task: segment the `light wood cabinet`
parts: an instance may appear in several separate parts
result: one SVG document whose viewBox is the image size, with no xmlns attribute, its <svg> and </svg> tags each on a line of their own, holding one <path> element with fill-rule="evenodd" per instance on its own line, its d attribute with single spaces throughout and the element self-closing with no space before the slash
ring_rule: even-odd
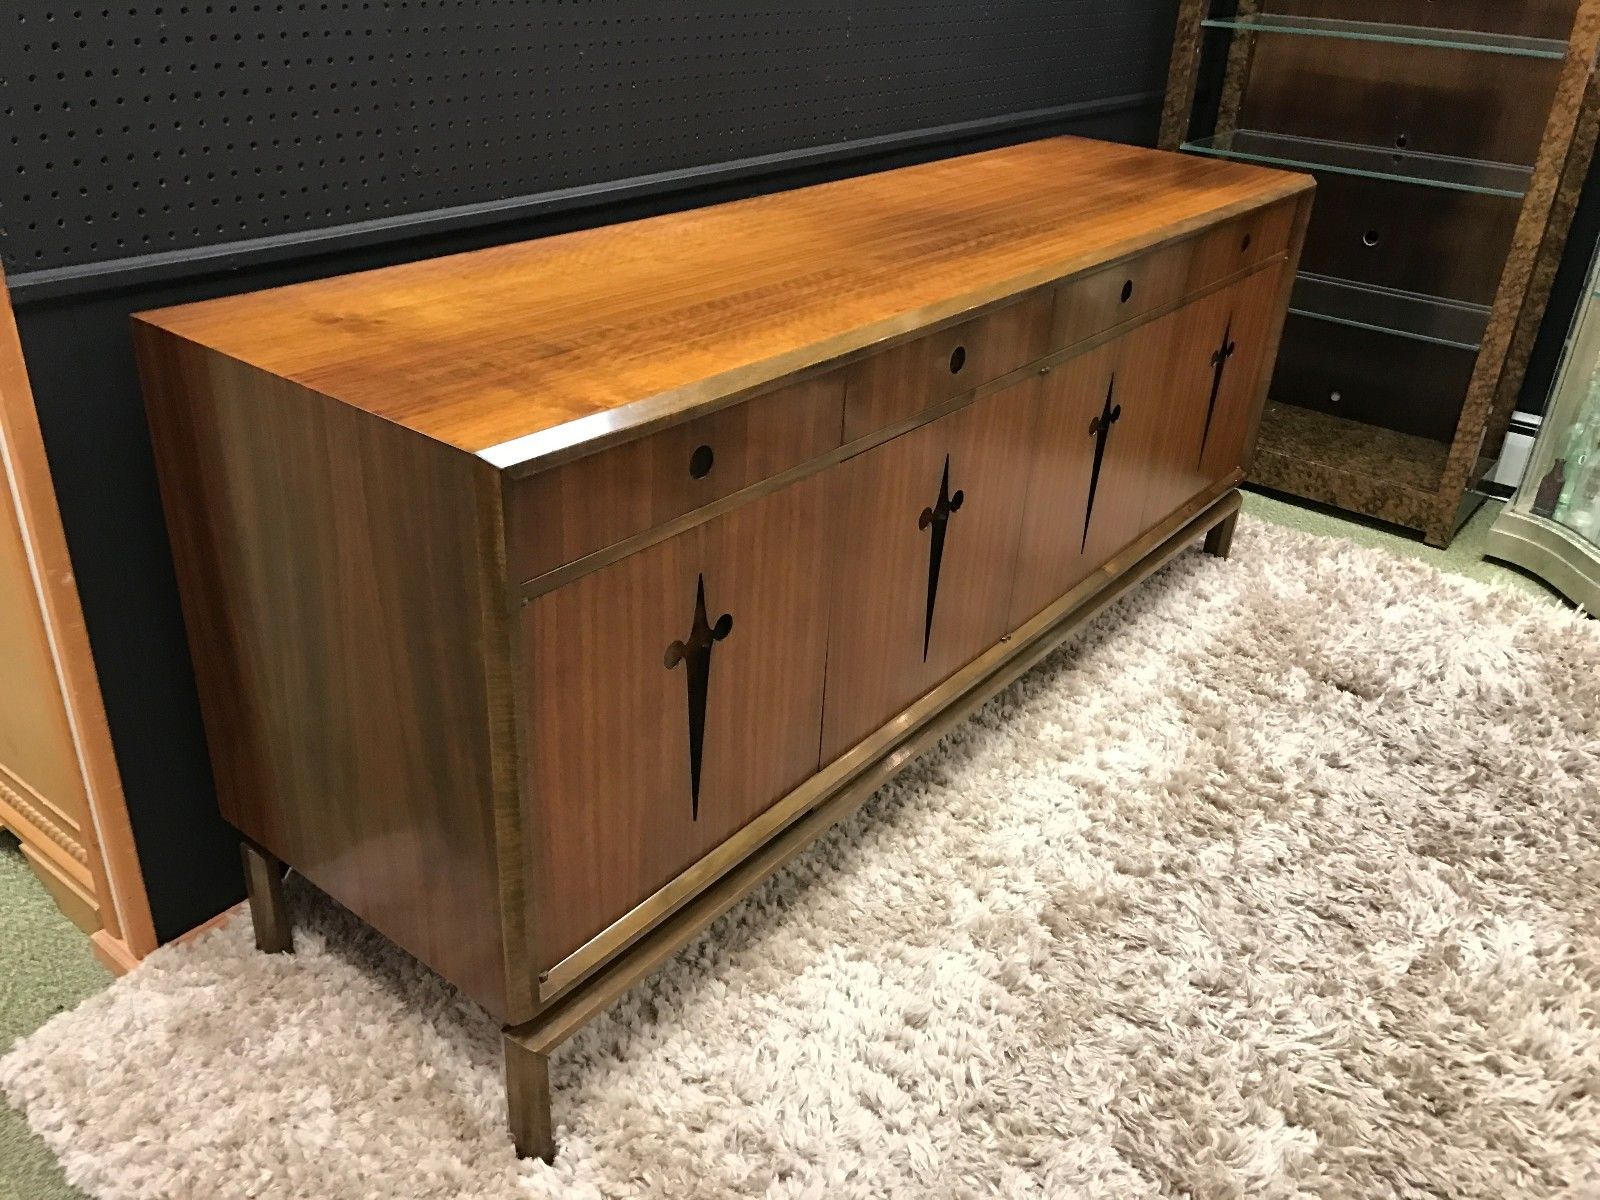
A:
<svg viewBox="0 0 1600 1200">
<path fill-rule="evenodd" d="M 1289 174 L 1060 138 L 709 209 L 691 215 L 646 221 L 143 315 L 135 335 L 224 814 L 241 830 L 261 946 L 288 949 L 277 871 L 286 862 L 506 1021 L 512 1127 L 523 1150 L 550 1155 L 547 1052 L 1134 580 L 1202 534 L 1224 550 L 1310 199 L 1307 181 Z M 335 319 L 371 307 L 383 325 Z"/>
<path fill-rule="evenodd" d="M 4 276 L 0 271 L 0 826 L 18 837 L 23 855 L 61 908 L 90 937 L 96 954 L 115 971 L 126 970 L 156 947 L 155 935 L 55 497 L 21 344 Z"/>
</svg>

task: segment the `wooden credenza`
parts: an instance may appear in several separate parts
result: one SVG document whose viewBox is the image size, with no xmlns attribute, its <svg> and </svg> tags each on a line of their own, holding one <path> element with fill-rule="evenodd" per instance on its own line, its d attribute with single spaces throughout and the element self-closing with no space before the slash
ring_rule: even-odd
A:
<svg viewBox="0 0 1600 1200">
<path fill-rule="evenodd" d="M 135 334 L 221 804 L 242 835 L 259 942 L 288 948 L 279 871 L 290 865 L 505 1021 L 512 1124 L 522 1151 L 553 1154 L 545 1063 L 550 1049 L 870 793 L 926 744 L 1059 643 L 1076 624 L 1199 535 L 1225 553 L 1312 195 L 1304 176 L 1065 137 L 642 221 L 141 315 Z"/>
</svg>

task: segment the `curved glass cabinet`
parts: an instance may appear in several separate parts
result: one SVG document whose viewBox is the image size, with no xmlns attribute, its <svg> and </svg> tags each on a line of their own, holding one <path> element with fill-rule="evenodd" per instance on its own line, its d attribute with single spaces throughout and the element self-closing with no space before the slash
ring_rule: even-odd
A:
<svg viewBox="0 0 1600 1200">
<path fill-rule="evenodd" d="M 1487 553 L 1535 573 L 1582 608 L 1600 612 L 1600 294 L 1600 258 L 1592 264 L 1586 294 L 1576 316 L 1550 402 L 1525 475 L 1518 492 L 1490 530 Z"/>
</svg>

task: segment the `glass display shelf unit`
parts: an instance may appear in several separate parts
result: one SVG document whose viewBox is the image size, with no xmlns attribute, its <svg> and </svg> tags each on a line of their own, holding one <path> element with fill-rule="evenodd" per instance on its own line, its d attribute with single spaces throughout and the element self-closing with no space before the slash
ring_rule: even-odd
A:
<svg viewBox="0 0 1600 1200">
<path fill-rule="evenodd" d="M 1477 353 L 1490 315 L 1489 307 L 1302 272 L 1294 284 L 1288 311 L 1296 316 L 1359 328 Z"/>
<path fill-rule="evenodd" d="M 1538 484 L 1531 505 L 1534 514 L 1552 520 L 1573 532 L 1600 551 L 1600 363 L 1597 363 L 1574 417 L 1557 438 L 1556 457 Z"/>
<path fill-rule="evenodd" d="M 1525 195 L 1532 173 L 1530 167 L 1259 131 L 1242 129 L 1185 142 L 1181 148 L 1202 155 L 1317 171 L 1324 171 L 1482 194 L 1519 198 Z"/>
<path fill-rule="evenodd" d="M 1573 322 L 1550 399 L 1520 487 L 1489 533 L 1487 553 L 1530 571 L 1591 613 L 1600 612 L 1600 257 L 1591 264 L 1588 293 Z"/>
<path fill-rule="evenodd" d="M 1230 17 L 1206 17 L 1202 26 L 1258 34 L 1281 34 L 1412 45 L 1427 48 L 1450 49 L 1545 59 L 1562 59 L 1568 44 L 1563 40 L 1425 26 L 1417 26 L 1280 14 L 1249 14 Z"/>
</svg>

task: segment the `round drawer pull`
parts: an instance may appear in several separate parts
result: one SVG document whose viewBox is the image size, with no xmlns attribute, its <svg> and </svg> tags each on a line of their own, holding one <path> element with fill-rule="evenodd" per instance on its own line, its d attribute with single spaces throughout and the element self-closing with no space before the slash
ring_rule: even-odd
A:
<svg viewBox="0 0 1600 1200">
<path fill-rule="evenodd" d="M 1252 243 L 1253 238 L 1251 233 L 1244 233 L 1241 243 L 1241 252 L 1248 251 Z"/>
<path fill-rule="evenodd" d="M 693 451 L 690 458 L 689 469 L 691 476 L 695 479 L 704 479 L 710 472 L 714 463 L 714 453 L 711 446 L 702 444 Z"/>
<path fill-rule="evenodd" d="M 1134 283 L 1132 279 L 1127 279 L 1123 285 L 1120 295 L 1121 301 L 1125 303 L 1130 300 L 1134 290 Z"/>
<path fill-rule="evenodd" d="M 963 368 L 967 359 L 967 353 L 963 345 L 957 345 L 951 353 L 949 361 L 949 369 L 952 374 L 958 374 Z"/>
</svg>

